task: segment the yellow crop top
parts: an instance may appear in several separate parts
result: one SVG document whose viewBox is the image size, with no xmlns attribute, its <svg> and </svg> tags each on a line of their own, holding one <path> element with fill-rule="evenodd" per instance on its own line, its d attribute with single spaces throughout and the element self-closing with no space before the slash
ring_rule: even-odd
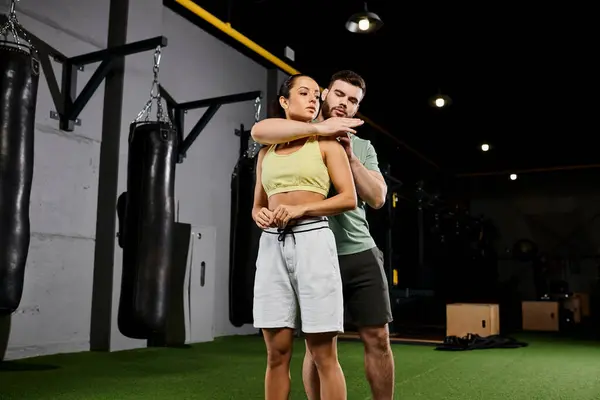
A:
<svg viewBox="0 0 600 400">
<path fill-rule="evenodd" d="M 293 191 L 312 191 L 327 196 L 330 188 L 330 177 L 326 166 L 323 160 L 320 148 L 319 143 L 316 137 L 310 137 L 301 148 L 290 154 L 282 155 L 275 152 L 277 145 L 271 145 L 267 152 L 263 157 L 262 166 L 261 181 L 264 189 L 268 197 L 279 193 Z"/>
</svg>

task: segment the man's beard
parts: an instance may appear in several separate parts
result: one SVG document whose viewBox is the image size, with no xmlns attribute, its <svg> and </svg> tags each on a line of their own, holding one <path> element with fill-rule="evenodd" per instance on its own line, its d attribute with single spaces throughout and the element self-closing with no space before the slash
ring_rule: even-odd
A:
<svg viewBox="0 0 600 400">
<path fill-rule="evenodd" d="M 325 100 L 322 105 L 322 112 L 324 119 L 327 119 L 332 117 L 332 109 L 326 100 Z M 343 111 L 345 115 L 344 116 L 344 117 L 348 117 L 347 112 L 345 111 Z"/>
</svg>

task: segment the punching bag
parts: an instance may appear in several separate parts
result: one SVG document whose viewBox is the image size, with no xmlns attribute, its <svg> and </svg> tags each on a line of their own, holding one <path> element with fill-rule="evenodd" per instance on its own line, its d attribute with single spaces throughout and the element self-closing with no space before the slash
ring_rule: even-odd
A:
<svg viewBox="0 0 600 400">
<path fill-rule="evenodd" d="M 118 320 L 119 329 L 124 336 L 137 339 L 145 339 L 165 333 L 169 304 L 175 219 L 174 183 L 178 140 L 176 131 L 166 123 L 152 122 L 133 122 L 130 127 L 127 178 L 127 192 L 120 196 L 118 203 L 119 229 L 119 245 L 123 247 L 123 265 Z"/>
<path fill-rule="evenodd" d="M 256 159 L 241 156 L 234 171 L 231 182 L 231 205 L 230 238 L 229 318 L 233 326 L 237 327 L 253 323 L 253 293 L 256 268 L 256 262 L 260 237 L 262 233 L 252 218 L 252 212 L 255 182 Z"/>
<path fill-rule="evenodd" d="M 30 197 L 33 174 L 34 140 L 34 130 L 39 74 L 39 63 L 28 47 L 7 42 L 0 42 L 0 315 L 8 315 L 15 311 L 20 304 L 23 291 L 24 276 L 30 241 Z"/>
</svg>

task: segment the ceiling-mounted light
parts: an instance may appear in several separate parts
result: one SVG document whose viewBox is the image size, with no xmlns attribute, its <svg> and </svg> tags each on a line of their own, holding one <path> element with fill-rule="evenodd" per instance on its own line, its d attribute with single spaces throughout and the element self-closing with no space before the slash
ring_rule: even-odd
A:
<svg viewBox="0 0 600 400">
<path fill-rule="evenodd" d="M 430 106 L 437 108 L 443 108 L 448 106 L 452 104 L 452 100 L 449 96 L 441 94 L 437 94 L 429 99 L 429 102 Z"/>
<path fill-rule="evenodd" d="M 347 30 L 353 33 L 372 33 L 376 31 L 382 27 L 383 23 L 380 17 L 376 14 L 368 11 L 367 7 L 367 3 L 365 1 L 364 11 L 357 13 L 353 14 L 347 21 L 345 26 Z"/>
</svg>

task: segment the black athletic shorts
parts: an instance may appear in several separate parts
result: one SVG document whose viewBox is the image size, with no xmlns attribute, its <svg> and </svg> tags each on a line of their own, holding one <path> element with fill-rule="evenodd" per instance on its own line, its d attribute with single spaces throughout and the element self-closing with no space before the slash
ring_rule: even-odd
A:
<svg viewBox="0 0 600 400">
<path fill-rule="evenodd" d="M 346 311 L 350 319 L 351 324 L 358 327 L 382 326 L 393 321 L 387 279 L 384 269 L 382 252 L 376 247 L 359 253 L 338 256 L 343 285 L 343 292 Z"/>
</svg>

